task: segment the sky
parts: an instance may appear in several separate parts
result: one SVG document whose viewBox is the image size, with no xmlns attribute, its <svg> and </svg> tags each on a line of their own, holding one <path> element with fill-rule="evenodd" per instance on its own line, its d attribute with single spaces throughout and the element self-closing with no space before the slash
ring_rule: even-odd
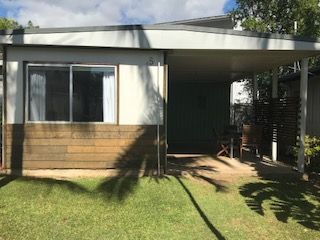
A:
<svg viewBox="0 0 320 240">
<path fill-rule="evenodd" d="M 235 5 L 235 0 L 0 0 L 0 16 L 14 19 L 24 26 L 30 19 L 34 24 L 43 27 L 62 27 L 85 26 L 113 25 L 124 24 L 149 24 L 177 20 L 189 19 L 193 18 L 220 15 L 225 13 L 232 9 Z"/>
</svg>

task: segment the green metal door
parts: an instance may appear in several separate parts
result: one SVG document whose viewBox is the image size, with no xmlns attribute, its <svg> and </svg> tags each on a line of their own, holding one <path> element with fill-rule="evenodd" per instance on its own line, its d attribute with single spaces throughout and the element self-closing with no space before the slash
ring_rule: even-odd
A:
<svg viewBox="0 0 320 240">
<path fill-rule="evenodd" d="M 203 83 L 181 82 L 169 84 L 168 111 L 168 144 L 177 143 L 207 143 L 215 140 L 215 133 L 219 133 L 223 131 L 224 126 L 229 124 L 229 120 L 230 114 L 229 110 L 230 104 L 230 85 L 227 83 Z"/>
</svg>

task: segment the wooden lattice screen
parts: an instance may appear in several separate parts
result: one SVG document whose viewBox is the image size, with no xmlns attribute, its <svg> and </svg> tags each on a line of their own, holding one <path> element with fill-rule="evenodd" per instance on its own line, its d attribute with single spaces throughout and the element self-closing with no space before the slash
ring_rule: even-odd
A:
<svg viewBox="0 0 320 240">
<path fill-rule="evenodd" d="M 288 98 L 280 98 L 265 100 L 256 100 L 254 103 L 255 120 L 256 124 L 263 126 L 263 133 L 264 137 L 263 139 L 266 144 L 271 142 L 272 139 L 276 140 L 280 145 L 284 147 L 289 146 L 295 146 L 297 143 L 297 139 L 299 132 L 300 106 L 300 98 L 294 97 Z"/>
<path fill-rule="evenodd" d="M 294 146 L 297 144 L 297 139 L 299 132 L 299 127 L 298 129 L 299 124 L 300 114 L 300 98 L 281 98 L 273 100 L 273 121 L 276 125 L 275 126 L 277 130 L 278 136 L 277 138 L 279 143 L 287 145 Z"/>
<path fill-rule="evenodd" d="M 255 100 L 254 103 L 254 108 L 255 124 L 263 126 L 263 141 L 264 145 L 265 145 L 271 142 L 272 138 L 272 111 L 271 100 L 262 99 L 260 100 Z"/>
</svg>

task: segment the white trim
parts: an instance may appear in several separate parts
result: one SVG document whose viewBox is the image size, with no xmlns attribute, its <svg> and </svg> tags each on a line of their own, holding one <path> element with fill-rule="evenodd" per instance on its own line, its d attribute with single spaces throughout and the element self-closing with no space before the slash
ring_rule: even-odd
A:
<svg viewBox="0 0 320 240">
<path fill-rule="evenodd" d="M 162 175 L 161 174 L 161 168 L 160 151 L 160 121 L 161 117 L 160 108 L 161 110 L 160 103 L 160 85 L 159 87 L 160 81 L 160 62 L 158 62 L 157 67 L 157 95 L 158 93 L 157 100 L 157 120 L 157 148 L 158 172 L 158 176 Z"/>
<path fill-rule="evenodd" d="M 117 94 L 118 90 L 117 71 L 118 67 L 117 65 L 103 64 L 75 64 L 69 63 L 71 64 L 49 63 L 27 63 L 25 67 L 26 69 L 26 74 L 25 79 L 26 83 L 25 104 L 25 123 L 41 123 L 64 124 L 100 124 L 113 125 L 117 125 L 118 120 L 117 118 L 118 114 L 117 110 L 118 96 Z M 115 117 L 114 122 L 81 122 L 73 121 L 73 67 L 80 67 L 103 68 L 114 68 L 115 94 L 115 107 L 114 105 Z M 29 66 L 50 67 L 69 67 L 69 121 L 30 121 L 29 118 L 29 78 L 28 74 L 29 70 Z"/>
<path fill-rule="evenodd" d="M 71 65 L 69 64 L 56 64 L 54 63 L 50 64 L 34 63 L 27 63 L 27 66 L 39 66 L 54 67 L 68 67 Z"/>
<path fill-rule="evenodd" d="M 76 63 L 78 64 L 69 64 L 73 66 L 71 67 L 88 67 L 101 68 L 112 67 L 116 68 L 117 67 L 116 65 L 104 64 L 91 64 L 93 65 L 87 64 L 80 64 Z"/>
<path fill-rule="evenodd" d="M 28 64 L 24 65 L 26 66 L 22 66 L 25 68 L 25 75 L 23 80 L 25 85 L 25 89 L 22 90 L 25 91 L 25 97 L 24 102 L 25 100 L 24 106 L 25 104 L 24 109 L 24 122 L 30 121 L 28 120 L 29 118 L 29 99 L 28 101 L 29 97 L 29 86 L 28 82 L 29 82 L 28 76 L 29 71 Z"/>
</svg>

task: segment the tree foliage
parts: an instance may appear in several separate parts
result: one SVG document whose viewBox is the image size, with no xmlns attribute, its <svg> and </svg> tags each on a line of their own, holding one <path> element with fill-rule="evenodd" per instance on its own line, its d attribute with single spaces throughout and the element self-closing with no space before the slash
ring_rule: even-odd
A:
<svg viewBox="0 0 320 240">
<path fill-rule="evenodd" d="M 1 17 L 0 20 L 0 28 L 1 30 L 6 29 L 21 29 L 22 27 L 22 25 L 21 25 L 16 21 L 12 19 L 4 18 Z"/>
<path fill-rule="evenodd" d="M 7 18 L 0 17 L 0 30 L 11 29 L 20 29 L 25 28 L 30 29 L 35 28 L 39 28 L 39 26 L 35 26 L 32 22 L 32 21 L 29 20 L 26 26 L 24 26 L 17 22 L 16 20 Z"/>
<path fill-rule="evenodd" d="M 298 35 L 315 37 L 320 35 L 320 11 L 319 0 L 241 0 L 236 0 L 237 6 L 231 13 L 236 22 L 240 22 L 242 27 L 246 30 L 271 33 L 292 34 L 294 33 L 294 22 L 297 21 L 298 25 L 297 33 Z"/>
<path fill-rule="evenodd" d="M 237 25 L 239 23 L 244 30 L 269 33 L 293 34 L 310 37 L 320 37 L 320 7 L 319 0 L 241 0 L 236 0 L 236 8 L 230 12 Z M 270 72 L 257 74 L 259 93 L 262 98 L 271 98 L 271 77 Z M 282 66 L 279 73 L 280 77 L 293 72 L 292 66 Z M 320 66 L 320 58 L 312 58 L 310 62 L 310 66 Z M 284 95 L 284 90 L 280 84 L 279 89 L 279 96 Z M 294 24 L 295 20 L 297 23 L 297 31 L 295 34 Z"/>
<path fill-rule="evenodd" d="M 25 28 L 30 29 L 39 28 L 39 26 L 34 25 L 32 21 L 30 20 L 29 20 Z"/>
</svg>

